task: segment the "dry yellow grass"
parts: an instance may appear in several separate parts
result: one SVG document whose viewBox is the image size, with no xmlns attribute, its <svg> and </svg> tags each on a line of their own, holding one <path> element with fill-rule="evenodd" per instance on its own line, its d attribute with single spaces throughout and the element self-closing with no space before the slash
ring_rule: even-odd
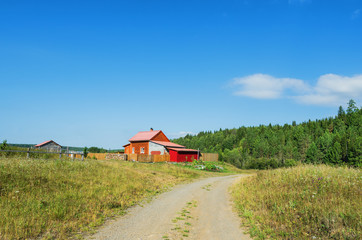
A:
<svg viewBox="0 0 362 240">
<path fill-rule="evenodd" d="M 199 177 L 209 173 L 203 172 L 169 164 L 147 164 L 113 161 L 74 161 L 12 159 L 0 158 L 0 239 L 27 239 L 31 238 L 52 239 L 60 239 L 75 238 L 83 232 L 88 231 L 103 223 L 106 218 L 123 213 L 125 209 L 148 197 L 156 194 L 179 182 Z"/>
<path fill-rule="evenodd" d="M 259 239 L 271 238 L 276 239 L 359 239 L 362 234 L 361 218 L 362 214 L 362 170 L 320 165 L 321 166 L 300 166 L 292 168 L 263 171 L 254 176 L 244 179 L 232 189 L 235 203 L 245 225 L 249 227 L 251 235 Z"/>
</svg>

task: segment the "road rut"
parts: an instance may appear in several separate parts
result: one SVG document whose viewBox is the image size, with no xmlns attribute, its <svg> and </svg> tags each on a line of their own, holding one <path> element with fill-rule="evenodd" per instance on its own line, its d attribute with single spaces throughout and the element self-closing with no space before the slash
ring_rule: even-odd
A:
<svg viewBox="0 0 362 240">
<path fill-rule="evenodd" d="M 107 223 L 95 234 L 88 237 L 88 239 L 107 240 L 117 240 L 122 239 L 133 240 L 176 239 L 219 240 L 250 239 L 248 235 L 244 234 L 240 226 L 240 220 L 232 210 L 228 188 L 234 181 L 246 175 L 236 175 L 232 176 L 215 177 L 204 179 L 188 184 L 177 186 L 171 191 L 162 194 L 143 206 L 137 206 L 133 208 L 125 215 Z"/>
</svg>

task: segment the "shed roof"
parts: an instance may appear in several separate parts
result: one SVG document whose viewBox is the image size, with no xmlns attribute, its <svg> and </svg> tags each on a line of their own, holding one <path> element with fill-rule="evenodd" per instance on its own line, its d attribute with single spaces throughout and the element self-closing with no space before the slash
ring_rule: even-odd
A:
<svg viewBox="0 0 362 240">
<path fill-rule="evenodd" d="M 199 152 L 201 151 L 193 149 L 179 148 L 169 148 L 167 149 L 179 152 Z"/>
<path fill-rule="evenodd" d="M 180 148 L 186 148 L 183 146 L 175 143 L 164 141 L 156 141 L 152 140 L 151 142 L 153 142 L 160 145 L 167 147 Z"/>
<path fill-rule="evenodd" d="M 135 141 L 148 141 L 155 137 L 155 136 L 161 132 L 163 132 L 160 130 L 155 130 L 151 131 L 143 131 L 139 132 L 134 136 L 130 139 L 129 140 L 130 142 Z"/>
<path fill-rule="evenodd" d="M 52 140 L 47 140 L 49 141 L 46 141 L 42 143 L 35 145 L 35 147 L 39 147 L 47 144 L 52 142 L 59 146 L 62 146 L 58 144 Z"/>
</svg>

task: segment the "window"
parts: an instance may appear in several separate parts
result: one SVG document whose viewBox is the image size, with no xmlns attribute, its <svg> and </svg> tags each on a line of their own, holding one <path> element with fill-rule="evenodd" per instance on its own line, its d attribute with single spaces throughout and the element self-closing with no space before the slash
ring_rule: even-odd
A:
<svg viewBox="0 0 362 240">
<path fill-rule="evenodd" d="M 141 152 L 139 153 L 144 154 L 144 147 L 141 147 L 141 151 L 140 149 Z"/>
<path fill-rule="evenodd" d="M 132 154 L 136 153 L 135 152 L 135 148 L 133 146 L 132 150 Z"/>
</svg>

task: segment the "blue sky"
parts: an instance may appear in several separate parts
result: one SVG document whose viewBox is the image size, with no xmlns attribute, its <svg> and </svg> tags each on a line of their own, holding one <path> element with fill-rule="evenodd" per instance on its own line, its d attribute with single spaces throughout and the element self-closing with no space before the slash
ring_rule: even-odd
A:
<svg viewBox="0 0 362 240">
<path fill-rule="evenodd" d="M 187 133 L 264 124 L 280 124 L 318 119 L 336 115 L 339 105 L 345 106 L 352 97 L 361 107 L 362 97 L 362 0 L 332 0 L 209 1 L 63 1 L 23 1 L 1 0 L 0 5 L 0 140 L 6 139 L 12 143 L 38 143 L 51 139 L 62 145 L 85 147 L 96 146 L 108 149 L 120 148 L 131 137 L 139 131 L 151 128 L 163 130 L 171 139 Z"/>
</svg>

